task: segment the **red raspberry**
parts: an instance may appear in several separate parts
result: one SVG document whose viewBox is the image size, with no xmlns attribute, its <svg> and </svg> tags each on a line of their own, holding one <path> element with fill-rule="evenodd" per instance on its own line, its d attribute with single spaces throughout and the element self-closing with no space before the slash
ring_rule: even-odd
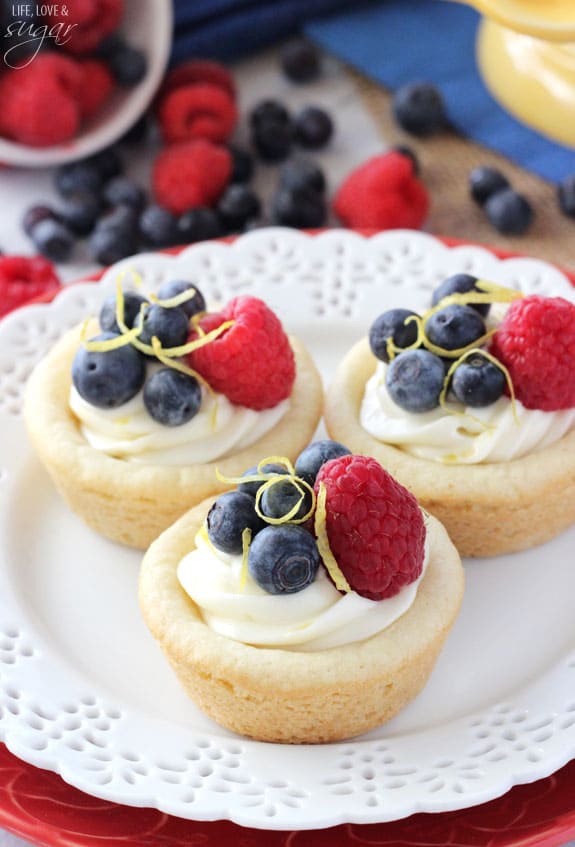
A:
<svg viewBox="0 0 575 847">
<path fill-rule="evenodd" d="M 19 84 L 30 86 L 40 79 L 48 77 L 73 99 L 77 101 L 83 96 L 84 76 L 80 63 L 76 59 L 54 52 L 46 52 L 39 55 L 24 68 L 17 71 Z M 26 76 L 24 80 L 24 71 Z"/>
<path fill-rule="evenodd" d="M 232 76 L 225 66 L 217 62 L 206 60 L 197 60 L 193 59 L 179 64 L 169 72 L 163 82 L 157 99 L 160 104 L 165 96 L 176 89 L 189 84 L 200 83 L 207 83 L 218 87 L 225 92 L 234 100 L 236 99 L 236 87 Z"/>
<path fill-rule="evenodd" d="M 6 256 L 0 256 L 0 317 L 22 305 L 58 289 L 61 283 L 51 262 L 42 257 Z"/>
<path fill-rule="evenodd" d="M 66 91 L 51 78 L 35 77 L 30 85 L 19 75 L 24 72 L 20 70 L 6 73 L 0 80 L 0 101 L 2 105 L 2 113 L 0 117 L 0 132 L 3 136 L 19 143 L 33 147 L 47 147 L 68 141 L 76 135 L 79 129 L 80 115 L 77 103 Z"/>
<path fill-rule="evenodd" d="M 2 105 L 0 116 L 0 133 L 6 137 L 26 145 L 38 147 L 49 146 L 67 141 L 77 133 L 80 121 L 79 100 L 83 79 L 82 71 L 76 60 L 54 53 L 39 54 L 27 67 L 7 71 L 0 79 L 0 101 Z"/>
<path fill-rule="evenodd" d="M 230 151 L 201 138 L 196 140 L 172 145 L 161 152 L 155 160 L 152 175 L 152 186 L 158 204 L 177 215 L 182 213 L 188 209 L 200 206 L 209 206 L 215 203 L 229 182 L 232 169 L 232 161 Z"/>
<path fill-rule="evenodd" d="M 560 297 L 551 298 L 532 295 L 513 301 L 491 341 L 490 351 L 509 371 L 516 396 L 526 408 L 552 411 L 575 407 L 575 305 Z"/>
<path fill-rule="evenodd" d="M 216 392 L 223 393 L 232 403 L 257 410 L 273 407 L 290 395 L 295 378 L 295 364 L 293 352 L 288 339 L 278 318 L 262 300 L 251 296 L 240 296 L 233 299 L 219 312 L 206 315 L 199 323 L 207 333 L 225 321 L 234 320 L 234 325 L 213 341 L 188 355 L 190 366 L 201 374 Z"/>
<path fill-rule="evenodd" d="M 413 175 L 413 165 L 407 157 L 397 152 L 389 152 L 370 159 L 355 170 L 347 177 L 339 188 L 333 200 L 333 209 L 345 225 L 352 228 L 383 230 L 393 228 L 420 228 L 426 217 L 429 205 L 429 199 L 425 186 Z"/>
<path fill-rule="evenodd" d="M 326 488 L 326 525 L 330 548 L 340 568 L 352 589 L 362 596 L 376 601 L 395 595 L 406 585 L 414 581 L 422 572 L 426 531 L 422 514 L 414 496 L 400 484 L 373 458 L 355 455 L 345 455 L 326 462 L 320 469 L 315 482 L 316 494 L 322 481 Z"/>
<path fill-rule="evenodd" d="M 167 144 L 197 138 L 204 138 L 216 142 L 223 142 L 228 139 L 237 121 L 237 110 L 233 99 L 223 89 L 211 84 L 191 84 L 177 87 L 163 99 L 158 110 L 158 118 L 163 139 Z"/>
<path fill-rule="evenodd" d="M 49 4 L 46 8 L 50 9 L 52 13 L 46 15 L 46 22 L 52 26 L 59 24 L 62 28 L 61 38 L 63 42 L 65 29 L 70 26 L 68 40 L 63 43 L 64 48 L 70 52 L 77 54 L 85 54 L 94 51 L 106 37 L 112 33 L 118 26 L 121 20 L 123 12 L 123 0 L 76 0 L 67 4 Z"/>
<path fill-rule="evenodd" d="M 79 104 L 81 111 L 83 117 L 88 118 L 97 113 L 106 101 L 114 89 L 114 81 L 111 73 L 107 67 L 103 62 L 96 60 L 84 60 L 81 65 L 84 79 L 84 85 L 81 98 Z"/>
</svg>

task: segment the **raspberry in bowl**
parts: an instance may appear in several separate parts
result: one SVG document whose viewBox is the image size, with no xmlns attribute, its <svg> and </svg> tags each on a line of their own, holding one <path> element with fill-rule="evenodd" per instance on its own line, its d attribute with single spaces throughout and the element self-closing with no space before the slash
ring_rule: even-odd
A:
<svg viewBox="0 0 575 847">
<path fill-rule="evenodd" d="M 276 314 L 259 298 L 239 295 L 216 311 L 208 311 L 200 288 L 184 278 L 166 279 L 154 294 L 117 287 L 116 293 L 103 301 L 98 319 L 89 319 L 66 334 L 37 366 L 26 387 L 25 420 L 33 446 L 68 506 L 97 532 L 120 543 L 143 549 L 189 507 L 230 487 L 223 477 L 235 476 L 264 453 L 273 454 L 280 442 L 293 459 L 314 433 L 321 413 L 323 394 L 320 377 L 308 352 L 297 338 L 288 336 Z M 216 477 L 216 464 L 224 476 Z"/>
<path fill-rule="evenodd" d="M 22 167 L 47 167 L 85 158 L 112 145 L 134 125 L 147 109 L 162 79 L 170 53 L 172 32 L 172 8 L 169 0 L 86 0 L 82 3 L 38 5 L 38 11 L 43 17 L 27 22 L 26 30 L 49 33 L 41 37 L 51 49 L 30 52 L 30 47 L 38 48 L 41 39 L 15 35 L 4 49 L 4 68 L 0 82 L 0 97 L 4 106 L 0 122 L 0 159 L 4 164 Z M 8 10 L 4 28 L 18 34 L 17 5 L 7 5 Z"/>
<path fill-rule="evenodd" d="M 464 273 L 447 278 L 434 292 L 430 309 L 422 314 L 403 309 L 392 309 L 375 319 L 366 338 L 356 344 L 341 361 L 327 395 L 325 416 L 328 432 L 360 451 L 374 456 L 416 495 L 419 501 L 444 524 L 461 555 L 477 557 L 497 555 L 527 549 L 555 537 L 575 521 L 575 305 L 562 297 L 527 296 Z"/>
<path fill-rule="evenodd" d="M 140 574 L 139 595 L 143 616 L 191 699 L 214 720 L 234 732 L 264 741 L 287 743 L 317 743 L 340 740 L 363 733 L 390 719 L 417 695 L 426 682 L 458 612 L 463 594 L 463 572 L 460 557 L 440 523 L 422 511 L 414 497 L 372 458 L 353 454 L 342 444 L 327 440 L 310 444 L 292 463 L 283 456 L 267 456 L 233 480 L 237 488 L 195 506 L 157 539 L 145 554 Z"/>
</svg>

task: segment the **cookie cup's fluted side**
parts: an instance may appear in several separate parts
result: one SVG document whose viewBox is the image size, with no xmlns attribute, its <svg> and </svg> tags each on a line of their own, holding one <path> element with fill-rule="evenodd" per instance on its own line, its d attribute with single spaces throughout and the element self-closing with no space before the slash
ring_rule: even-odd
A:
<svg viewBox="0 0 575 847">
<path fill-rule="evenodd" d="M 529 455 L 507 462 L 470 465 L 449 465 L 414 457 L 396 447 L 378 441 L 361 427 L 359 416 L 366 383 L 374 372 L 377 364 L 365 339 L 356 344 L 340 363 L 326 396 L 325 421 L 330 436 L 344 443 L 354 452 L 373 456 L 394 476 L 414 493 L 420 503 L 443 523 L 461 555 L 473 557 L 492 556 L 527 549 L 551 539 L 575 522 L 575 431 L 570 432 L 554 444 Z"/>
<path fill-rule="evenodd" d="M 323 391 L 320 376 L 310 355 L 297 338 L 290 338 L 296 361 L 296 379 L 291 396 L 289 409 L 276 426 L 251 445 L 224 459 L 179 467 L 134 463 L 111 457 L 91 447 L 82 435 L 68 402 L 71 383 L 71 365 L 80 341 L 80 327 L 76 327 L 61 339 L 35 369 L 27 386 L 24 411 L 26 426 L 34 448 L 68 506 L 97 532 L 115 541 L 143 550 L 185 511 L 208 496 L 219 493 L 229 487 L 215 478 L 216 465 L 224 476 L 236 476 L 266 456 L 281 453 L 293 460 L 312 438 L 321 414 Z"/>
<path fill-rule="evenodd" d="M 218 723 L 237 733 L 265 741 L 289 743 L 317 743 L 345 739 L 367 731 L 395 716 L 424 686 L 460 607 L 464 580 L 460 558 L 440 522 L 430 518 L 430 560 L 412 607 L 388 629 L 365 641 L 327 650 L 307 653 L 254 647 L 217 635 L 204 623 L 198 608 L 182 589 L 177 578 L 178 563 L 188 552 L 213 500 L 209 500 L 187 513 L 155 541 L 144 557 L 140 575 L 139 596 L 144 619 L 166 655 L 185 690 L 198 706 Z"/>
</svg>

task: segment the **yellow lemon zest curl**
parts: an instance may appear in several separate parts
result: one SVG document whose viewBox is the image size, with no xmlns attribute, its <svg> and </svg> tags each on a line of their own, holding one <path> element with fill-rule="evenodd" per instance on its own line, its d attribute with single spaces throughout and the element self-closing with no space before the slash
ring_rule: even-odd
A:
<svg viewBox="0 0 575 847">
<path fill-rule="evenodd" d="M 112 339 L 101 340 L 87 339 L 82 340 L 83 346 L 90 352 L 106 352 L 121 348 L 130 344 L 136 339 L 140 331 L 139 329 L 133 329 Z"/>
<path fill-rule="evenodd" d="M 155 344 L 146 344 L 139 339 L 143 329 L 144 316 L 149 307 L 150 303 L 143 303 L 141 307 L 133 328 L 129 328 L 125 322 L 125 301 L 121 282 L 126 273 L 122 272 L 118 277 L 116 284 L 116 321 L 121 333 L 117 338 L 97 341 L 85 339 L 86 331 L 82 329 L 82 343 L 87 350 L 98 352 L 106 352 L 130 344 L 143 353 L 150 356 L 155 356 L 167 366 L 182 370 L 180 364 L 172 360 L 183 357 L 211 342 L 224 333 L 234 325 L 233 320 L 223 322 L 216 328 L 207 333 L 192 319 L 191 323 L 198 332 L 198 338 L 183 345 L 167 348 L 163 347 L 157 338 Z M 191 369 L 181 371 L 192 375 L 205 385 L 206 381 L 201 379 L 197 373 Z M 182 294 L 170 299 L 176 300 L 189 292 L 182 292 Z M 168 301 L 157 301 L 167 303 Z"/>
<path fill-rule="evenodd" d="M 197 380 L 206 390 L 214 402 L 211 414 L 210 424 L 212 431 L 216 431 L 218 406 L 217 403 L 217 396 L 210 385 L 201 374 L 179 361 L 167 357 L 158 338 L 155 335 L 152 339 L 152 347 L 155 355 L 159 362 Z"/>
<path fill-rule="evenodd" d="M 122 284 L 126 277 L 130 276 L 133 284 L 137 289 L 141 289 L 143 286 L 143 278 L 139 271 L 137 271 L 133 266 L 128 268 L 123 268 L 118 274 L 117 285 L 119 281 Z"/>
<path fill-rule="evenodd" d="M 500 285 L 487 280 L 478 279 L 475 284 L 476 288 L 481 289 L 467 292 L 458 292 L 445 296 L 433 307 L 426 311 L 421 315 L 410 315 L 404 321 L 404 327 L 415 322 L 417 327 L 417 338 L 410 346 L 400 348 L 393 341 L 392 335 L 387 340 L 387 351 L 390 361 L 400 353 L 423 346 L 429 351 L 441 357 L 457 359 L 475 349 L 489 340 L 496 330 L 492 329 L 471 343 L 461 348 L 450 350 L 438 346 L 432 343 L 427 336 L 426 331 L 427 323 L 433 315 L 447 306 L 453 304 L 466 305 L 502 303 L 509 303 L 524 296 L 521 292 Z"/>
<path fill-rule="evenodd" d="M 504 374 L 507 386 L 510 394 L 511 406 L 515 424 L 519 425 L 516 406 L 516 399 L 513 385 L 510 373 L 503 363 L 487 351 L 479 348 L 475 348 L 466 352 L 451 364 L 445 376 L 442 390 L 440 394 L 439 401 L 440 405 L 447 413 L 471 418 L 486 430 L 492 427 L 472 415 L 454 409 L 448 406 L 446 398 L 451 378 L 456 368 L 469 357 L 475 354 L 479 354 L 488 360 Z"/>
<path fill-rule="evenodd" d="M 280 525 L 288 523 L 297 524 L 301 524 L 308 520 L 314 512 L 316 499 L 314 490 L 306 481 L 294 475 L 289 474 L 285 475 L 281 475 L 277 474 L 260 486 L 257 492 L 255 502 L 255 510 L 257 515 L 267 523 L 274 525 Z M 274 518 L 266 515 L 261 511 L 260 502 L 265 491 L 278 484 L 288 482 L 295 487 L 299 494 L 299 498 L 292 508 L 284 515 L 278 518 Z M 295 517 L 300 507 L 305 499 L 306 489 L 311 495 L 311 506 L 302 518 Z"/>
<path fill-rule="evenodd" d="M 393 340 L 393 334 L 388 337 L 386 344 L 388 357 L 390 361 L 398 354 L 409 350 L 416 349 L 424 344 L 425 340 L 425 333 L 422 318 L 418 315 L 414 314 L 407 317 L 403 323 L 406 326 L 411 323 L 416 323 L 417 335 L 415 341 L 411 344 L 405 347 L 398 347 Z"/>
<path fill-rule="evenodd" d="M 151 302 L 164 308 L 169 308 L 178 307 L 194 298 L 198 292 L 192 284 L 189 288 L 169 298 L 161 299 L 153 292 L 148 295 L 148 298 Z"/>
<path fill-rule="evenodd" d="M 324 564 L 337 590 L 350 594 L 352 590 L 345 576 L 341 570 L 330 548 L 326 524 L 327 516 L 326 503 L 327 491 L 323 482 L 320 482 L 319 486 L 314 524 L 314 528 L 317 541 L 317 546 Z"/>
<path fill-rule="evenodd" d="M 217 551 L 212 543 L 208 533 L 207 525 L 207 521 L 204 521 L 201 527 L 198 531 L 196 535 L 196 540 L 197 538 L 201 539 L 210 549 L 217 556 Z M 196 548 L 198 545 L 196 541 Z"/>
<path fill-rule="evenodd" d="M 244 528 L 242 532 L 242 557 L 241 570 L 239 584 L 240 591 L 244 591 L 246 585 L 248 572 L 248 555 L 252 536 L 252 532 L 250 528 Z"/>
<path fill-rule="evenodd" d="M 312 486 L 295 474 L 295 470 L 289 458 L 275 455 L 264 458 L 258 463 L 256 473 L 239 477 L 225 477 L 217 467 L 215 473 L 218 481 L 231 485 L 239 485 L 244 483 L 257 482 L 262 483 L 258 489 L 255 500 L 255 510 L 259 517 L 269 524 L 274 525 L 279 525 L 287 523 L 300 524 L 308 520 L 313 514 L 316 502 L 316 497 Z M 294 485 L 299 494 L 298 502 L 284 515 L 279 518 L 273 518 L 266 515 L 261 511 L 260 502 L 264 492 L 273 486 L 282 482 L 288 482 Z M 311 504 L 309 509 L 302 518 L 294 518 L 306 496 L 307 491 L 311 496 Z M 281 474 L 276 471 L 267 472 L 262 469 L 269 464 L 283 465 L 287 469 L 287 474 Z"/>
<path fill-rule="evenodd" d="M 276 476 L 280 476 L 277 471 L 267 472 L 263 471 L 263 467 L 269 464 L 283 465 L 291 476 L 295 476 L 295 470 L 289 458 L 275 455 L 264 458 L 257 464 L 257 472 L 250 475 L 235 477 L 226 477 L 216 468 L 215 473 L 218 481 L 231 485 L 237 485 L 248 482 L 264 482 Z M 282 480 L 286 478 L 286 475 L 281 475 Z"/>
</svg>

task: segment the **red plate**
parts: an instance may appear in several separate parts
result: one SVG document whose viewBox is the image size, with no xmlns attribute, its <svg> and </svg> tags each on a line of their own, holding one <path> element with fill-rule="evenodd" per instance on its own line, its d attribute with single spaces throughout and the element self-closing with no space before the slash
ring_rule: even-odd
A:
<svg viewBox="0 0 575 847">
<path fill-rule="evenodd" d="M 94 798 L 68 785 L 54 773 L 36 768 L 15 758 L 4 746 L 0 744 L 0 826 L 34 842 L 42 847 L 111 847 L 116 844 L 137 847 L 255 847 L 386 847 L 518 847 L 555 847 L 575 836 L 575 762 L 571 762 L 552 776 L 528 785 L 515 787 L 501 798 L 466 810 L 437 814 L 419 814 L 393 823 L 369 825 L 344 825 L 323 830 L 287 832 L 246 829 L 229 822 L 194 822 L 169 816 L 155 810 L 127 807 Z"/>
<path fill-rule="evenodd" d="M 438 814 L 418 814 L 397 822 L 369 825 L 343 825 L 323 830 L 284 832 L 247 829 L 225 821 L 207 823 L 178 819 L 155 810 L 123 806 L 92 797 L 68 785 L 57 775 L 20 761 L 0 743 L 0 826 L 43 847 L 111 847 L 116 844 L 138 847 L 302 847 L 450 847 L 556 847 L 575 837 L 575 760 L 551 776 L 528 785 L 516 786 L 501 798 L 465 810 Z M 575 274 L 564 271 L 574 285 Z M 511 255 L 498 250 L 492 251 L 501 257 Z M 444 239 L 451 246 L 459 241 Z"/>
</svg>

